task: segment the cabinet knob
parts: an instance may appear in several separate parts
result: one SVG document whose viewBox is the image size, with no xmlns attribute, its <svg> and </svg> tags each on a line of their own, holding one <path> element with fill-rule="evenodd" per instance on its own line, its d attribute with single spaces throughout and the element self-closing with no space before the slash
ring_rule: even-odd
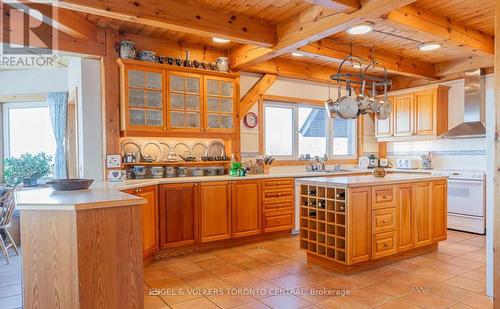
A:
<svg viewBox="0 0 500 309">
<path fill-rule="evenodd" d="M 388 220 L 386 219 L 382 221 L 384 222 L 382 223 L 388 223 Z"/>
<path fill-rule="evenodd" d="M 383 245 L 384 249 L 385 248 L 389 247 L 389 245 L 385 243 Z"/>
<path fill-rule="evenodd" d="M 385 200 L 389 199 L 389 197 L 385 195 L 381 198 L 383 198 Z"/>
</svg>

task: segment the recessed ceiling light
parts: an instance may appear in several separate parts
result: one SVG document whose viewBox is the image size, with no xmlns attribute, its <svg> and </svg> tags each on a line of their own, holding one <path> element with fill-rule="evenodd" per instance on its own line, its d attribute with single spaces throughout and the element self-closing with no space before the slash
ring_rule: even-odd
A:
<svg viewBox="0 0 500 309">
<path fill-rule="evenodd" d="M 294 52 L 292 52 L 291 55 L 295 57 L 301 57 L 304 55 L 302 53 Z"/>
<path fill-rule="evenodd" d="M 217 37 L 213 37 L 212 40 L 217 43 L 229 43 L 230 41 L 230 40 L 222 38 Z"/>
<path fill-rule="evenodd" d="M 438 49 L 442 46 L 440 43 L 434 42 L 427 42 L 418 45 L 418 49 L 422 51 L 430 51 Z"/>
<path fill-rule="evenodd" d="M 358 35 L 365 34 L 371 32 L 374 28 L 374 23 L 370 22 L 364 22 L 364 23 L 351 27 L 346 30 L 347 32 L 348 33 L 352 35 Z"/>
</svg>

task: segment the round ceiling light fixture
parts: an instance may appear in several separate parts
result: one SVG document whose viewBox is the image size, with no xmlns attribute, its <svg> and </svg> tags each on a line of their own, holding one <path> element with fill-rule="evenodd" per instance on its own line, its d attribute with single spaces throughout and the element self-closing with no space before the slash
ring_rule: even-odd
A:
<svg viewBox="0 0 500 309">
<path fill-rule="evenodd" d="M 291 55 L 295 57 L 301 57 L 304 55 L 302 53 L 296 52 L 292 52 Z"/>
<path fill-rule="evenodd" d="M 222 38 L 217 37 L 213 37 L 212 40 L 217 43 L 229 43 L 230 41 L 230 40 Z"/>
<path fill-rule="evenodd" d="M 421 51 L 430 51 L 438 49 L 442 47 L 442 44 L 435 42 L 426 42 L 418 45 L 418 49 Z"/>
<path fill-rule="evenodd" d="M 368 33 L 372 31 L 373 31 L 375 24 L 371 22 L 365 22 L 352 27 L 351 27 L 346 30 L 347 32 L 348 33 L 352 35 L 360 35 Z"/>
</svg>

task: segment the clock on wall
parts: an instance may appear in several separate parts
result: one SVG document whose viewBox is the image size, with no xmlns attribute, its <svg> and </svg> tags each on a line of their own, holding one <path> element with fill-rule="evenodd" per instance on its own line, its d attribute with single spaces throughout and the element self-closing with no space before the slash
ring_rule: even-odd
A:
<svg viewBox="0 0 500 309">
<path fill-rule="evenodd" d="M 245 115 L 244 120 L 244 122 L 247 127 L 252 128 L 256 127 L 258 123 L 258 117 L 255 113 L 251 112 L 249 112 Z"/>
</svg>

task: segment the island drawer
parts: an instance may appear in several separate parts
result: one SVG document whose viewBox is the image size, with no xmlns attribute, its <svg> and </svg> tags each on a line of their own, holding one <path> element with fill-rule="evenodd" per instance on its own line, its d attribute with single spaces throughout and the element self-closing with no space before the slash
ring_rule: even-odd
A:
<svg viewBox="0 0 500 309">
<path fill-rule="evenodd" d="M 396 230 L 396 208 L 388 208 L 386 209 L 381 209 L 372 211 L 372 233 L 377 234 Z"/>
<path fill-rule="evenodd" d="M 292 178 L 277 178 L 275 179 L 266 179 L 262 180 L 262 185 L 264 190 L 269 189 L 275 189 L 279 188 L 288 187 L 293 188 L 294 184 L 294 179 Z"/>
<path fill-rule="evenodd" d="M 293 201 L 294 193 L 294 189 L 292 188 L 283 188 L 285 189 L 269 190 L 264 190 L 262 194 L 263 194 L 262 198 L 263 198 L 264 203 L 270 201 L 286 200 L 290 200 Z"/>
<path fill-rule="evenodd" d="M 291 211 L 279 212 L 281 213 L 269 214 L 264 216 L 264 232 L 272 232 L 285 230 L 292 229 L 294 224 L 293 217 L 293 212 Z"/>
<path fill-rule="evenodd" d="M 383 233 L 371 236 L 373 240 L 372 243 L 372 259 L 376 259 L 387 256 L 393 255 L 397 253 L 397 249 L 395 244 L 396 242 L 396 231 L 391 232 Z"/>
<path fill-rule="evenodd" d="M 378 209 L 385 208 L 396 207 L 396 186 L 377 186 L 372 188 L 372 209 Z"/>
<path fill-rule="evenodd" d="M 293 200 L 288 200 L 290 201 L 266 202 L 263 203 L 264 207 L 264 211 L 270 211 L 293 210 L 294 206 L 294 204 Z"/>
</svg>

